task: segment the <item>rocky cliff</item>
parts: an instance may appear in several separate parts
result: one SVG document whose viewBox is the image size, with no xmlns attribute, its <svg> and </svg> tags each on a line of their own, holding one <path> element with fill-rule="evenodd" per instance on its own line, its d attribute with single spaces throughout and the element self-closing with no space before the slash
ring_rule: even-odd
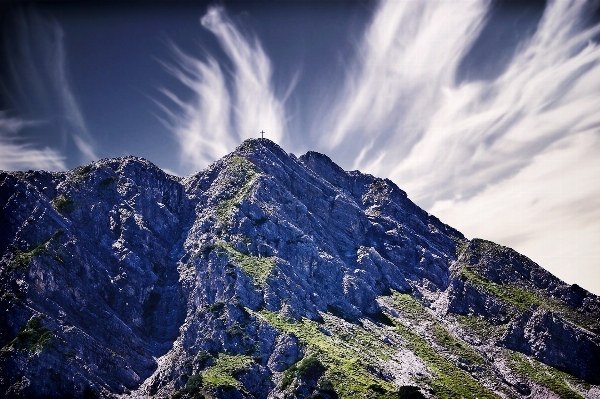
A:
<svg viewBox="0 0 600 399">
<path fill-rule="evenodd" d="M 297 159 L 267 139 L 247 140 L 239 148 L 203 171 L 185 178 L 172 177 L 145 160 L 132 157 L 103 160 L 63 173 L 35 172 L 0 172 L 0 311 L 0 395 L 7 397 L 311 398 L 526 398 L 600 398 L 600 298 L 575 285 L 569 286 L 517 252 L 481 239 L 470 240 L 418 207 L 394 183 L 355 171 L 345 172 L 323 154 L 310 152 Z"/>
</svg>

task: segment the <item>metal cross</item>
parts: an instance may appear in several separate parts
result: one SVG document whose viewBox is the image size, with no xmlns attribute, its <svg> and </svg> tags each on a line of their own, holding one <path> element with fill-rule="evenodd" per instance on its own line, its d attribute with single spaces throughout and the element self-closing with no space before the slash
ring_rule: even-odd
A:
<svg viewBox="0 0 600 399">
<path fill-rule="evenodd" d="M 264 131 L 259 132 L 261 133 L 261 138 L 264 139 Z"/>
</svg>

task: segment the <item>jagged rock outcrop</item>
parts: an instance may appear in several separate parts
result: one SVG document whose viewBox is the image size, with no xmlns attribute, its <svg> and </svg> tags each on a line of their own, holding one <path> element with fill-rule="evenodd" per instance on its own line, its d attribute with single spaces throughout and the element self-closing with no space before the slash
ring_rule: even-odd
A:
<svg viewBox="0 0 600 399">
<path fill-rule="evenodd" d="M 599 397 L 600 344 L 599 334 L 600 298 L 578 287 L 565 284 L 519 253 L 484 240 L 470 240 L 418 207 L 392 181 L 341 169 L 325 156 L 311 151 L 298 159 L 268 140 L 249 140 L 202 172 L 183 178 L 171 177 L 143 159 L 133 157 L 102 160 L 66 173 L 30 172 L 0 172 L 0 277 L 2 317 L 0 323 L 0 393 L 7 397 L 215 397 L 219 398 L 392 397 Z"/>
<path fill-rule="evenodd" d="M 39 172 L 4 174 L 1 186 L 3 254 L 1 287 L 3 316 L 0 331 L 0 343 L 5 349 L 1 355 L 3 376 L 2 387 L 10 395 L 15 384 L 21 384 L 25 393 L 32 387 L 32 394 L 51 395 L 59 392 L 76 394 L 103 390 L 117 392 L 135 388 L 155 370 L 155 359 L 170 348 L 185 314 L 185 306 L 172 252 L 181 237 L 187 202 L 184 190 L 179 183 L 146 161 L 133 159 L 102 161 L 67 174 Z M 34 319 L 40 330 L 51 332 L 47 343 L 36 342 L 36 331 L 25 334 Z"/>
<path fill-rule="evenodd" d="M 567 371 L 580 378 L 597 384 L 600 383 L 600 377 L 597 366 L 597 359 L 600 359 L 600 341 L 597 336 L 588 332 L 582 328 L 568 322 L 559 316 L 542 308 L 531 312 L 526 312 L 520 317 L 510 323 L 507 331 L 501 342 L 503 346 L 525 354 L 533 356 L 540 361 L 558 369 Z"/>
</svg>

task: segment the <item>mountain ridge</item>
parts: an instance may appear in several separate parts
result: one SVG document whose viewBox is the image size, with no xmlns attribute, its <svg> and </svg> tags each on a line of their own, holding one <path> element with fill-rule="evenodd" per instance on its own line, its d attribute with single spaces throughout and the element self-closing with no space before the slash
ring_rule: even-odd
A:
<svg viewBox="0 0 600 399">
<path fill-rule="evenodd" d="M 325 155 L 311 151 L 297 158 L 268 139 L 251 139 L 204 170 L 186 177 L 170 176 L 145 159 L 130 157 L 101 160 L 68 172 L 4 172 L 0 173 L 1 234 L 0 300 L 6 316 L 0 323 L 0 390 L 5 396 L 146 397 L 293 397 L 600 397 L 599 298 L 575 285 L 569 286 L 514 250 L 483 240 L 469 239 L 418 207 L 392 182 L 355 171 L 345 172 Z"/>
</svg>

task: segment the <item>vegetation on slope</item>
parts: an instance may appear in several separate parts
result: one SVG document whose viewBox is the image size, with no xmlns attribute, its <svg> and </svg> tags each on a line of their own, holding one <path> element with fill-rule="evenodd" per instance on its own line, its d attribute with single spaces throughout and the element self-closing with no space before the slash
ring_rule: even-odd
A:
<svg viewBox="0 0 600 399">
<path fill-rule="evenodd" d="M 328 328 L 334 330 L 334 323 L 342 321 L 332 316 L 324 315 L 326 321 L 324 325 L 308 319 L 296 320 L 287 319 L 277 314 L 263 309 L 260 314 L 267 322 L 282 332 L 294 334 L 308 349 L 308 355 L 295 366 L 285 373 L 283 381 L 288 385 L 301 376 L 302 372 L 318 363 L 323 366 L 324 372 L 323 380 L 330 383 L 335 391 L 341 398 L 360 397 L 368 398 L 385 397 L 397 391 L 396 387 L 391 383 L 373 375 L 369 370 L 380 356 L 376 353 L 390 358 L 395 350 L 390 346 L 386 345 L 374 336 L 357 326 L 345 334 L 333 333 Z"/>
<path fill-rule="evenodd" d="M 521 376 L 532 380 L 539 384 L 548 388 L 564 399 L 583 399 L 583 397 L 573 390 L 566 381 L 572 384 L 580 384 L 585 385 L 585 383 L 567 374 L 546 365 L 534 359 L 531 359 L 517 352 L 507 350 L 510 367 Z"/>
<path fill-rule="evenodd" d="M 215 362 L 213 365 L 202 372 L 202 380 L 204 384 L 209 387 L 220 388 L 240 388 L 241 386 L 240 382 L 234 377 L 234 373 L 243 369 L 250 365 L 253 362 L 252 357 L 244 355 L 230 355 L 221 353 L 215 358 Z"/>
<path fill-rule="evenodd" d="M 250 162 L 243 158 L 238 156 L 234 156 L 227 166 L 227 171 L 230 181 L 228 182 L 238 188 L 234 193 L 234 194 L 224 199 L 219 205 L 217 209 L 217 218 L 223 225 L 227 225 L 229 216 L 230 216 L 234 208 L 237 208 L 243 200 L 247 198 L 258 175 L 256 168 Z"/>
<path fill-rule="evenodd" d="M 39 353 L 50 343 L 53 336 L 51 330 L 41 324 L 41 316 L 37 316 L 30 319 L 23 329 L 21 330 L 13 340 L 9 342 L 3 350 L 6 350 L 11 348 L 20 351 L 25 351 L 31 353 Z"/>
<path fill-rule="evenodd" d="M 60 195 L 53 199 L 52 201 L 52 205 L 55 210 L 61 213 L 66 213 L 70 212 L 74 209 L 75 205 L 74 201 L 69 197 L 63 194 L 60 194 Z"/>
<path fill-rule="evenodd" d="M 13 257 L 11 261 L 8 266 L 11 270 L 26 268 L 34 257 L 39 254 L 46 252 L 48 248 L 48 244 L 54 239 L 58 237 L 64 231 L 59 228 L 53 233 L 51 237 L 36 246 L 28 251 L 24 251 L 19 249 L 15 250 Z"/>
<path fill-rule="evenodd" d="M 215 247 L 227 254 L 234 264 L 238 266 L 247 274 L 252 277 L 258 286 L 263 287 L 266 280 L 275 266 L 275 262 L 272 257 L 259 257 L 242 253 L 234 248 L 231 244 L 219 240 Z"/>
<path fill-rule="evenodd" d="M 482 290 L 494 296 L 512 308 L 515 313 L 540 307 L 548 311 L 558 314 L 566 320 L 585 329 L 592 331 L 598 327 L 598 321 L 572 308 L 558 298 L 549 295 L 543 290 L 538 290 L 527 281 L 518 278 L 513 282 L 501 284 L 490 281 L 484 277 L 480 266 L 481 258 L 491 262 L 506 259 L 510 260 L 511 256 L 518 256 L 523 257 L 510 248 L 499 245 L 489 241 L 477 239 L 472 241 L 472 249 L 467 243 L 460 243 L 457 247 L 457 256 L 460 268 L 458 272 L 461 279 L 478 290 Z"/>
<path fill-rule="evenodd" d="M 474 377 L 451 362 L 447 356 L 460 359 L 473 364 L 482 371 L 485 366 L 483 358 L 468 345 L 457 338 L 447 330 L 445 326 L 426 310 L 422 304 L 410 295 L 394 292 L 390 302 L 393 308 L 400 313 L 401 318 L 393 318 L 397 333 L 407 341 L 407 347 L 423 360 L 435 375 L 427 384 L 431 386 L 434 396 L 438 398 L 454 398 L 458 397 L 471 398 L 499 398 L 496 394 L 483 386 Z M 410 323 L 414 323 L 425 326 L 432 333 L 428 340 L 415 331 L 414 327 Z M 434 348 L 433 343 L 440 346 Z"/>
</svg>

